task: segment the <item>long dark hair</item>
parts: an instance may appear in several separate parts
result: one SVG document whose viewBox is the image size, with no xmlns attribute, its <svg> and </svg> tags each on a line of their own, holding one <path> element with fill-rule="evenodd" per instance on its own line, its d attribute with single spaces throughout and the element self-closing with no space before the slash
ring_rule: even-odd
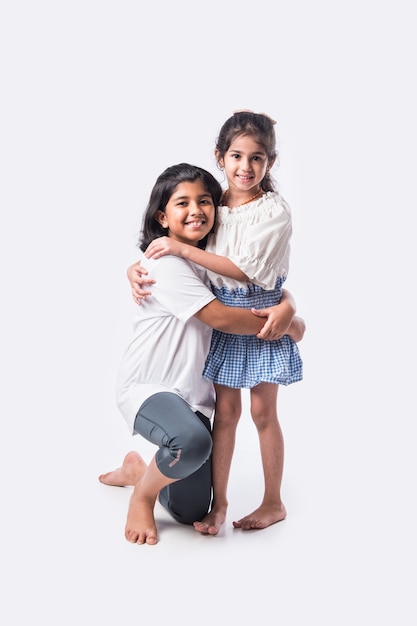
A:
<svg viewBox="0 0 417 626">
<path fill-rule="evenodd" d="M 219 206 L 222 194 L 222 189 L 220 183 L 216 180 L 212 174 L 202 168 L 186 163 L 182 163 L 169 167 L 159 175 L 151 192 L 150 198 L 144 215 L 142 228 L 137 246 L 144 252 L 149 244 L 156 238 L 167 235 L 168 229 L 164 228 L 156 218 L 157 211 L 161 211 L 165 212 L 166 205 L 179 184 L 185 182 L 193 182 L 200 180 L 207 192 L 211 195 L 215 208 L 215 218 L 213 227 L 210 232 L 202 240 L 198 242 L 198 247 L 204 249 L 206 245 L 209 234 L 214 231 L 214 227 L 216 222 L 217 208 Z"/>
<path fill-rule="evenodd" d="M 276 141 L 274 126 L 276 122 L 268 116 L 262 113 L 255 113 L 251 111 L 244 110 L 235 112 L 230 118 L 228 118 L 221 128 L 216 143 L 217 161 L 222 160 L 229 149 L 233 141 L 238 137 L 243 135 L 252 136 L 256 141 L 264 147 L 269 162 L 273 162 L 277 160 Z M 261 183 L 261 187 L 265 192 L 276 190 L 275 182 L 271 176 L 268 169 Z"/>
</svg>

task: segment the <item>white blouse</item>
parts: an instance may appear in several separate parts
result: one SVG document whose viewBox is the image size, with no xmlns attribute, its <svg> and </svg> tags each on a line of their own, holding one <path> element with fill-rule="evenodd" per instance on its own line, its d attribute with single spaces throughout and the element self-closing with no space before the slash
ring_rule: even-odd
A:
<svg viewBox="0 0 417 626">
<path fill-rule="evenodd" d="M 278 277 L 286 277 L 289 269 L 290 243 L 292 232 L 291 210 L 279 192 L 266 192 L 261 198 L 236 208 L 230 208 L 226 206 L 219 206 L 215 234 L 210 236 L 206 251 L 227 257 L 246 274 L 252 283 L 268 290 L 274 289 Z M 245 287 L 244 283 L 208 271 L 209 277 L 214 286 L 220 288 L 224 286 L 230 290 Z"/>
</svg>

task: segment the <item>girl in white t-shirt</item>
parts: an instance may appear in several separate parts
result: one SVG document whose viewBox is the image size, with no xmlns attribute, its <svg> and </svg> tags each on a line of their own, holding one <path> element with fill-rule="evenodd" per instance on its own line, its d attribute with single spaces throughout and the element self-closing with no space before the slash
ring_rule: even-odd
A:
<svg viewBox="0 0 417 626">
<path fill-rule="evenodd" d="M 268 311 L 269 319 L 259 336 L 241 336 L 214 330 L 210 349 L 203 375 L 215 383 L 216 405 L 213 432 L 213 504 L 210 513 L 196 528 L 203 533 L 216 534 L 225 520 L 228 503 L 227 488 L 237 428 L 241 413 L 241 388 L 249 388 L 252 419 L 258 431 L 264 477 L 264 495 L 259 507 L 232 524 L 244 530 L 264 528 L 286 518 L 286 510 L 281 498 L 284 451 L 284 442 L 277 412 L 278 387 L 300 381 L 303 374 L 303 366 L 298 347 L 282 322 L 276 305 L 281 301 L 284 283 L 288 273 L 292 224 L 290 207 L 275 188 L 270 172 L 277 158 L 274 122 L 268 115 L 239 110 L 223 124 L 216 142 L 215 154 L 219 167 L 225 174 L 228 183 L 219 206 L 215 233 L 210 235 L 205 251 L 165 238 L 158 238 L 151 243 L 145 254 L 148 260 L 161 258 L 165 254 L 174 254 L 207 268 L 213 291 L 218 299 L 226 305 Z M 139 303 L 151 293 L 141 288 L 147 281 L 141 274 L 144 270 L 143 263 L 136 263 L 127 270 L 135 297 Z"/>
<path fill-rule="evenodd" d="M 148 466 L 137 452 L 130 452 L 125 458 L 121 467 L 98 477 L 102 484 L 117 486 L 133 486 L 125 530 L 126 539 L 133 543 L 154 545 L 158 538 L 154 514 L 156 497 L 175 519 L 184 524 L 198 523 L 208 514 L 211 501 L 211 421 L 215 398 L 212 383 L 202 374 L 210 344 L 212 328 L 226 333 L 259 334 L 267 318 L 244 308 L 229 307 L 221 303 L 212 292 L 204 268 L 179 257 L 168 255 L 146 263 L 155 283 L 152 297 L 137 310 L 132 339 L 122 360 L 117 385 L 117 404 L 133 435 L 139 434 L 159 447 Z M 217 207 L 222 193 L 221 186 L 210 173 L 200 168 L 185 163 L 169 167 L 159 176 L 153 188 L 144 218 L 140 244 L 143 252 L 156 237 L 164 236 L 179 243 L 202 249 L 214 227 Z M 292 321 L 295 309 L 289 299 L 286 304 L 287 322 L 297 336 L 303 330 L 299 320 Z"/>
</svg>

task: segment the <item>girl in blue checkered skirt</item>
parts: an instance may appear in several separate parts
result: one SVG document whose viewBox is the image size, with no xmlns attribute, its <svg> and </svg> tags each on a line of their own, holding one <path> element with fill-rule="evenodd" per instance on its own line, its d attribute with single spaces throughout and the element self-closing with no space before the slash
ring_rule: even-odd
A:
<svg viewBox="0 0 417 626">
<path fill-rule="evenodd" d="M 259 335 L 245 336 L 214 331 L 203 375 L 214 382 L 216 393 L 216 406 L 213 429 L 213 500 L 211 510 L 202 521 L 194 524 L 197 530 L 204 534 L 217 534 L 225 520 L 228 505 L 227 490 L 237 428 L 242 409 L 241 388 L 249 388 L 251 416 L 258 432 L 264 478 L 264 493 L 260 505 L 252 512 L 233 522 L 234 527 L 245 530 L 265 528 L 286 518 L 286 509 L 281 498 L 284 455 L 284 442 L 277 411 L 278 385 L 288 385 L 303 379 L 303 365 L 296 341 L 287 335 L 288 323 L 283 321 L 279 306 L 288 272 L 292 224 L 290 208 L 275 186 L 270 172 L 277 158 L 274 122 L 269 116 L 248 111 L 234 113 L 222 126 L 216 142 L 215 156 L 219 167 L 224 172 L 227 183 L 218 212 L 216 231 L 210 236 L 205 251 L 166 237 L 155 239 L 148 248 L 144 256 L 154 259 L 166 254 L 180 256 L 207 268 L 213 291 L 219 300 L 230 306 L 250 308 L 255 315 L 267 317 L 267 321 Z M 128 268 L 128 275 L 137 302 L 151 293 L 143 287 L 147 282 L 144 269 L 139 263 Z M 299 319 L 300 326 L 299 341 L 304 333 L 303 320 Z"/>
</svg>

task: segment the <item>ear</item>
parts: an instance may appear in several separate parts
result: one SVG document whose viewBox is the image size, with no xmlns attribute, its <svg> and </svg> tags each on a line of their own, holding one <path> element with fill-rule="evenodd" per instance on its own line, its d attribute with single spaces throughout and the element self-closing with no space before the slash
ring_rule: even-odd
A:
<svg viewBox="0 0 417 626">
<path fill-rule="evenodd" d="M 168 228 L 168 220 L 167 220 L 165 212 L 158 210 L 155 215 L 156 220 L 161 224 L 163 228 Z"/>
<path fill-rule="evenodd" d="M 224 163 L 223 159 L 220 158 L 220 154 L 218 150 L 215 150 L 215 158 L 220 169 L 224 169 Z"/>
<path fill-rule="evenodd" d="M 267 173 L 269 174 L 276 160 L 276 157 L 274 157 L 274 158 L 268 161 L 267 169 Z"/>
</svg>

